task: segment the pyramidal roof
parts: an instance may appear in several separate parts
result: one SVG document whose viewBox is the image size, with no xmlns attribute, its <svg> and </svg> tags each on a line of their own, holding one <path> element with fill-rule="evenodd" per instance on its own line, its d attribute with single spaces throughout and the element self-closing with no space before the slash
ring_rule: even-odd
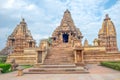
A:
<svg viewBox="0 0 120 80">
<path fill-rule="evenodd" d="M 78 28 L 75 27 L 77 26 L 75 26 L 72 18 L 71 15 L 70 11 L 68 9 L 64 12 L 63 17 L 61 21 L 60 26 L 57 27 L 53 33 L 52 36 L 55 36 L 61 32 L 70 32 L 74 33 L 78 36 L 82 36 L 82 34 Z"/>
<path fill-rule="evenodd" d="M 67 27 L 68 30 L 75 31 L 75 26 L 72 18 L 71 15 L 70 11 L 68 9 L 64 12 L 63 17 L 61 21 L 60 26 L 57 28 Z"/>
<path fill-rule="evenodd" d="M 107 36 L 112 35 L 116 35 L 116 32 L 115 27 L 112 21 L 111 22 L 111 17 L 110 19 L 108 14 L 107 13 L 103 22 L 102 27 L 99 31 L 99 34 L 106 34 Z"/>
<path fill-rule="evenodd" d="M 74 27 L 75 26 L 72 18 L 71 15 L 70 11 L 67 9 L 64 13 L 63 17 L 61 21 L 61 25 L 59 26 L 63 26 L 65 24 L 69 25 L 70 27 Z"/>
<path fill-rule="evenodd" d="M 29 36 L 30 37 L 31 36 L 32 38 L 30 31 L 29 29 L 28 31 L 28 28 L 24 18 L 22 18 L 21 22 L 17 25 L 13 32 L 9 37 L 12 37 L 10 38 L 17 36 Z"/>
</svg>

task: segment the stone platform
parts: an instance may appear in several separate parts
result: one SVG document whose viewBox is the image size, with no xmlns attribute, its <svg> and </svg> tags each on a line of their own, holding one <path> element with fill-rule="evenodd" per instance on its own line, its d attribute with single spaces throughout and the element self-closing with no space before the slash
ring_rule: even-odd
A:
<svg viewBox="0 0 120 80">
<path fill-rule="evenodd" d="M 25 71 L 24 73 L 27 74 L 74 74 L 85 73 L 89 73 L 87 69 L 84 68 L 86 67 L 81 66 L 77 66 L 73 64 L 74 65 L 42 65 L 39 67 L 35 68 L 31 68 Z"/>
<path fill-rule="evenodd" d="M 108 68 L 101 66 L 90 64 L 88 66 L 89 70 L 89 74 L 25 74 L 22 76 L 15 76 L 17 75 L 17 71 L 12 72 L 5 74 L 0 74 L 0 80 L 120 80 L 120 71 L 118 71 Z"/>
<path fill-rule="evenodd" d="M 69 67 L 70 68 L 76 67 L 76 65 L 74 64 L 62 65 L 43 65 L 37 64 L 33 67 L 38 68 L 65 68 Z"/>
</svg>

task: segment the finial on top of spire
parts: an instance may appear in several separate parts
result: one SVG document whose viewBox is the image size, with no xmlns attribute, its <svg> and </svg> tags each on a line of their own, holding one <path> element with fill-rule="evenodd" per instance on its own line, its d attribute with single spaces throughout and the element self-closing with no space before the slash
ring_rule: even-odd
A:
<svg viewBox="0 0 120 80">
<path fill-rule="evenodd" d="M 104 15 L 107 17 L 105 18 L 109 18 L 109 14 Z"/>
<path fill-rule="evenodd" d="M 109 15 L 110 14 L 106 14 L 105 17 L 104 21 L 105 20 L 110 20 Z"/>
<path fill-rule="evenodd" d="M 20 24 L 26 24 L 26 23 L 24 18 L 21 18 Z"/>
<path fill-rule="evenodd" d="M 70 12 L 67 8 L 65 12 L 66 13 L 70 13 Z"/>
<path fill-rule="evenodd" d="M 26 19 L 22 18 L 22 22 L 26 21 L 24 20 Z"/>
<path fill-rule="evenodd" d="M 25 18 L 24 20 L 23 16 L 21 16 L 21 22 L 25 22 Z"/>
</svg>

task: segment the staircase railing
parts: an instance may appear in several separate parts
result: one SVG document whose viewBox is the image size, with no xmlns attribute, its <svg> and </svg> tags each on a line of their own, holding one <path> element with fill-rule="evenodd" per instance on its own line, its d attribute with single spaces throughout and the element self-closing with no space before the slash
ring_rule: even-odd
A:
<svg viewBox="0 0 120 80">
<path fill-rule="evenodd" d="M 45 48 L 45 49 L 42 56 L 42 62 L 43 64 L 46 58 L 48 53 L 49 53 L 49 49 L 50 47 L 48 41 Z"/>
</svg>

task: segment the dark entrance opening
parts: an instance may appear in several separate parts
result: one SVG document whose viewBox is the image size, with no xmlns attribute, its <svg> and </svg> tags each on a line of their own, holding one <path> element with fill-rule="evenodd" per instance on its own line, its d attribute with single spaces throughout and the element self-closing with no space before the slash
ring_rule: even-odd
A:
<svg viewBox="0 0 120 80">
<path fill-rule="evenodd" d="M 29 47 L 32 47 L 32 42 L 29 42 Z"/>
<path fill-rule="evenodd" d="M 63 42 L 66 43 L 68 42 L 69 36 L 68 34 L 63 34 Z"/>
<path fill-rule="evenodd" d="M 15 39 L 10 40 L 12 41 L 12 45 L 10 46 L 14 46 L 15 42 Z"/>
<path fill-rule="evenodd" d="M 42 63 L 42 51 L 38 51 L 38 63 Z"/>
</svg>

